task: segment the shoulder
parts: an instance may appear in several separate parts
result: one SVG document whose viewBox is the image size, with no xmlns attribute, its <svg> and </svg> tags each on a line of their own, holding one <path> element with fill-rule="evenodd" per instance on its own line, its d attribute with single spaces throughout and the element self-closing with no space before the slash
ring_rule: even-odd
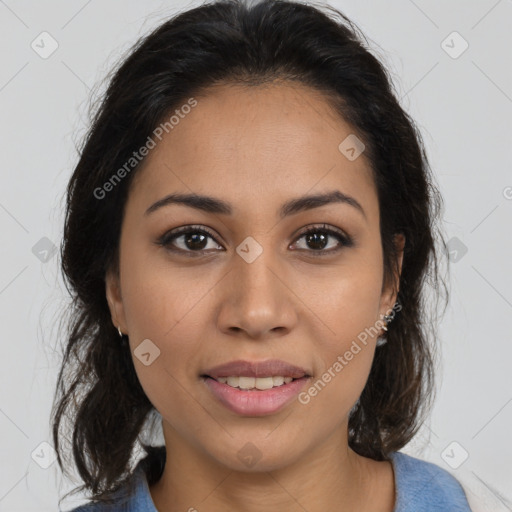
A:
<svg viewBox="0 0 512 512">
<path fill-rule="evenodd" d="M 391 456 L 395 477 L 396 503 L 394 512 L 425 512 L 445 510 L 452 512 L 471 512 L 464 490 L 458 480 L 447 471 L 436 464 L 419 459 L 401 452 L 393 452 Z"/>
<path fill-rule="evenodd" d="M 68 512 L 130 512 L 134 511 L 134 497 L 127 500 L 119 498 L 110 503 L 104 503 L 90 502 L 75 508 L 74 508 Z"/>
<path fill-rule="evenodd" d="M 141 469 L 140 467 L 136 470 L 129 479 L 119 491 L 115 493 L 112 503 L 98 503 L 90 502 L 72 509 L 68 512 L 152 512 L 156 509 L 150 507 L 150 501 L 146 478 Z"/>
<path fill-rule="evenodd" d="M 165 446 L 155 447 L 150 446 L 145 448 L 148 454 L 146 458 L 140 460 L 131 474 L 124 484 L 113 496 L 113 503 L 108 504 L 104 503 L 95 503 L 91 502 L 73 509 L 68 512 L 158 512 L 152 500 L 148 481 L 154 481 L 159 478 L 164 468 L 166 456 Z"/>
</svg>

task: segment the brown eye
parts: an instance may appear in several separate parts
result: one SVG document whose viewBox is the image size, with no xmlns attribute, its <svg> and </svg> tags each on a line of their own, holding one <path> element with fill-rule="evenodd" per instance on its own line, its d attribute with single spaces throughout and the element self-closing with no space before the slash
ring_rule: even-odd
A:
<svg viewBox="0 0 512 512">
<path fill-rule="evenodd" d="M 320 255 L 336 253 L 344 247 L 349 247 L 353 245 L 352 239 L 342 232 L 328 227 L 325 225 L 310 228 L 299 236 L 298 240 L 304 238 L 307 249 L 298 249 L 319 254 L 314 254 L 315 256 Z M 338 241 L 338 246 L 330 249 L 325 249 L 329 244 L 329 240 L 333 238 Z"/>
<path fill-rule="evenodd" d="M 201 228 L 192 226 L 186 226 L 164 234 L 157 242 L 160 245 L 173 252 L 188 253 L 199 253 L 207 251 L 208 239 L 216 240 L 215 239 L 214 235 L 205 228 Z M 181 239 L 178 245 L 176 242 Z"/>
</svg>

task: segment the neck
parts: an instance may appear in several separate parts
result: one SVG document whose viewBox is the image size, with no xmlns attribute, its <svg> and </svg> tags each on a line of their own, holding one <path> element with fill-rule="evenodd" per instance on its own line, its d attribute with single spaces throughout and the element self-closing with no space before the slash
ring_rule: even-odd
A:
<svg viewBox="0 0 512 512">
<path fill-rule="evenodd" d="M 394 491 L 392 470 L 390 462 L 379 462 L 360 456 L 348 447 L 347 437 L 337 434 L 300 456 L 296 462 L 267 471 L 243 471 L 233 470 L 192 446 L 164 421 L 163 425 L 167 455 L 165 467 L 161 479 L 150 488 L 151 497 L 158 510 L 184 510 L 192 512 L 196 509 L 217 512 L 228 510 L 242 510 L 246 512 L 258 512 L 262 509 L 317 512 L 328 510 L 371 511 L 377 503 L 377 510 L 392 510 L 394 502 L 394 492 L 390 494 L 389 477 Z"/>
</svg>

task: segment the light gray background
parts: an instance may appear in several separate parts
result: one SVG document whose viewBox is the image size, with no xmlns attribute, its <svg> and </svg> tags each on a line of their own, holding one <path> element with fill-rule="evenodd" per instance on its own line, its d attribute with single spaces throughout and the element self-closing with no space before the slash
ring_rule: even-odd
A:
<svg viewBox="0 0 512 512">
<path fill-rule="evenodd" d="M 361 26 L 374 49 L 392 71 L 404 106 L 421 128 L 429 155 L 446 203 L 444 228 L 448 239 L 456 237 L 468 250 L 452 254 L 451 300 L 439 334 L 443 364 L 438 374 L 438 398 L 429 424 L 404 452 L 432 461 L 454 474 L 464 487 L 474 511 L 512 511 L 512 387 L 510 363 L 512 359 L 512 275 L 509 268 L 512 260 L 511 223 L 512 216 L 511 127 L 512 105 L 511 34 L 512 6 L 511 0 L 451 1 L 398 0 L 393 2 L 330 1 Z M 50 442 L 49 414 L 59 361 L 57 331 L 59 316 L 67 301 L 58 268 L 58 253 L 45 262 L 38 242 L 45 236 L 58 247 L 61 241 L 63 193 L 77 156 L 74 147 L 87 128 L 86 107 L 91 90 L 132 43 L 166 17 L 199 2 L 51 0 L 47 2 L 0 0 L 0 35 L 1 41 L 0 96 L 2 149 L 0 203 L 0 227 L 2 235 L 0 275 L 0 307 L 3 333 L 0 381 L 0 444 L 1 450 L 0 511 L 57 511 L 57 497 L 75 485 L 62 480 L 55 462 L 46 469 L 41 467 L 51 462 L 51 448 L 41 443 Z M 41 58 L 30 46 L 43 30 L 49 32 L 60 46 L 48 59 Z M 470 47 L 454 59 L 443 48 L 456 53 L 463 47 L 452 31 L 457 31 Z M 64 502 L 64 510 L 77 505 L 80 501 Z"/>
</svg>

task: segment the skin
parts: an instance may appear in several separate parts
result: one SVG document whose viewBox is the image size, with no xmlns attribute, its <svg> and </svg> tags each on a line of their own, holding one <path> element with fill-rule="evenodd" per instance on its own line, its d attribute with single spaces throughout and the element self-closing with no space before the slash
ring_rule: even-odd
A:
<svg viewBox="0 0 512 512">
<path fill-rule="evenodd" d="M 114 325 L 128 335 L 132 351 L 147 338 L 160 349 L 160 355 L 147 367 L 134 355 L 134 366 L 145 393 L 160 413 L 168 457 L 162 477 L 149 491 L 158 510 L 259 511 L 264 510 L 327 511 L 391 512 L 395 501 L 392 463 L 374 460 L 357 455 L 348 445 L 348 414 L 365 386 L 374 356 L 376 337 L 370 337 L 366 346 L 306 405 L 295 401 L 276 413 L 261 417 L 243 417 L 228 410 L 214 398 L 199 376 L 206 369 L 235 359 L 262 360 L 278 358 L 307 369 L 315 382 L 367 327 L 373 326 L 396 302 L 396 286 L 384 286 L 377 192 L 365 154 L 350 162 L 337 147 L 354 130 L 333 111 L 321 94 L 296 84 L 278 83 L 250 88 L 227 84 L 208 89 L 204 95 L 195 96 L 199 103 L 150 153 L 131 185 L 121 232 L 119 277 L 110 271 L 106 277 L 106 292 Z M 144 216 L 148 207 L 171 192 L 207 194 L 232 203 L 235 215 L 212 214 L 181 205 L 170 205 Z M 338 190 L 358 200 L 365 214 L 348 204 L 333 203 L 280 219 L 277 211 L 284 201 L 309 193 Z M 352 236 L 355 244 L 330 255 L 314 257 L 319 251 L 298 230 L 325 223 Z M 178 255 L 155 243 L 162 234 L 187 224 L 209 227 L 216 239 L 208 238 L 202 255 L 181 236 L 170 245 L 194 255 Z M 250 235 L 264 248 L 262 254 L 249 265 L 235 250 Z M 248 441 L 256 446 L 261 458 L 251 469 L 236 456 Z M 330 235 L 324 253 L 341 244 Z"/>
</svg>

